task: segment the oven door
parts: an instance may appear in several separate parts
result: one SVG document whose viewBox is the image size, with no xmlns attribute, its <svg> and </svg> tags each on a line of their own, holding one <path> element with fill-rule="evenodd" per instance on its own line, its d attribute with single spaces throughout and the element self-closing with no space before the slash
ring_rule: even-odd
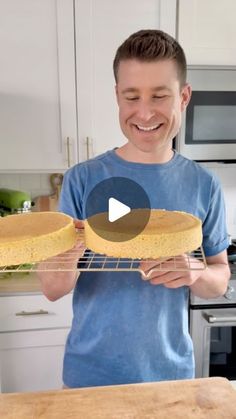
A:
<svg viewBox="0 0 236 419">
<path fill-rule="evenodd" d="M 236 335 L 236 306 L 229 308 L 216 308 L 202 309 L 190 307 L 190 332 L 193 342 L 195 361 L 195 374 L 196 378 L 205 377 L 210 377 L 210 366 L 212 350 L 212 344 L 216 349 L 218 345 L 218 353 L 221 354 L 231 353 L 232 351 L 236 352 L 236 348 L 232 344 L 232 330 Z M 236 353 L 232 356 L 236 361 Z M 217 342 L 216 336 L 219 337 Z M 217 349 L 213 351 L 216 353 Z M 221 348 L 222 344 L 224 348 Z M 227 378 L 233 378 L 229 376 Z"/>
</svg>

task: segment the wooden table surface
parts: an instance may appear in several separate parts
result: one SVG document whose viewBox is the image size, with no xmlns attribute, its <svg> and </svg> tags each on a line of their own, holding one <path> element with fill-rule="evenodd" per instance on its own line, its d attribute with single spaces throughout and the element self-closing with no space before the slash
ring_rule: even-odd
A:
<svg viewBox="0 0 236 419">
<path fill-rule="evenodd" d="M 206 378 L 191 380 L 173 381 L 117 386 L 99 387 L 31 393 L 0 394 L 0 419 L 68 419 L 72 418 L 83 419 L 174 419 L 186 419 L 190 418 L 199 419 L 236 419 L 236 392 L 226 378 Z"/>
</svg>

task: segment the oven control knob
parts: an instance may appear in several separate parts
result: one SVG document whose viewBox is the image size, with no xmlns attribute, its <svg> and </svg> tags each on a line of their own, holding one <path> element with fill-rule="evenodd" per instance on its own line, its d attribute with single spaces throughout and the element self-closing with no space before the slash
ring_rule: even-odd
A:
<svg viewBox="0 0 236 419">
<path fill-rule="evenodd" d="M 225 298 L 229 300 L 233 299 L 235 296 L 235 291 L 234 287 L 229 285 L 227 288 L 227 290 L 225 294 L 224 295 Z"/>
</svg>

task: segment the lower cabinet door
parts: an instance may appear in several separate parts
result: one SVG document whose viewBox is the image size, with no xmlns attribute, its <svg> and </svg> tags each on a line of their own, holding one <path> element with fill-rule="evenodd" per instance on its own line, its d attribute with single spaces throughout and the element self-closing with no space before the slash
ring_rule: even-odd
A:
<svg viewBox="0 0 236 419">
<path fill-rule="evenodd" d="M 23 392 L 47 390 L 57 389 L 61 389 L 63 384 L 62 379 L 62 369 L 65 343 L 70 328 L 64 328 L 62 329 L 54 329 L 5 333 L 0 333 L 0 378 L 1 392 L 5 393 L 10 392 Z"/>
</svg>

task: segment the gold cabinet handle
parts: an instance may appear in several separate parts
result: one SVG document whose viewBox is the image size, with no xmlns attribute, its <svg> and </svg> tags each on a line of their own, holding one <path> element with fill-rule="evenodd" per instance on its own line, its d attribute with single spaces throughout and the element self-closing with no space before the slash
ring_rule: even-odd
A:
<svg viewBox="0 0 236 419">
<path fill-rule="evenodd" d="M 87 156 L 87 160 L 91 158 L 92 156 L 93 158 L 93 141 L 90 137 L 86 137 L 86 146 Z M 89 152 L 92 151 L 92 153 Z"/>
<path fill-rule="evenodd" d="M 69 169 L 71 166 L 71 160 L 70 145 L 70 139 L 68 136 L 66 140 L 67 154 L 67 163 Z"/>
<path fill-rule="evenodd" d="M 90 141 L 89 137 L 86 137 L 86 145 L 87 157 L 87 161 L 90 157 Z"/>
<path fill-rule="evenodd" d="M 40 309 L 41 310 L 29 311 L 23 311 L 25 310 L 15 313 L 16 316 L 22 316 L 37 315 L 49 314 L 50 313 L 46 310 Z"/>
</svg>

